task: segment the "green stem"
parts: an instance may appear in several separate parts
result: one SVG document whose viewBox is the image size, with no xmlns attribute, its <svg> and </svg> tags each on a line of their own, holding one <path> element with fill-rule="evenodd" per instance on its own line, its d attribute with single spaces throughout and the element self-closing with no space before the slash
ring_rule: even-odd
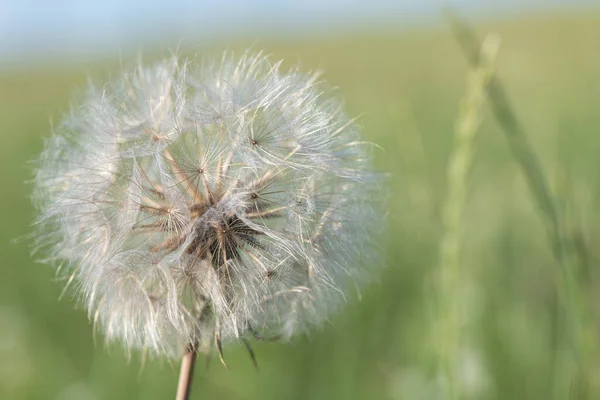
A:
<svg viewBox="0 0 600 400">
<path fill-rule="evenodd" d="M 556 284 L 562 306 L 560 319 L 570 351 L 570 358 L 558 357 L 569 371 L 566 381 L 556 394 L 557 398 L 565 398 L 571 394 L 577 381 L 577 374 L 582 373 L 585 383 L 585 393 L 593 380 L 591 376 L 593 363 L 597 360 L 597 352 L 596 333 L 590 308 L 577 277 L 578 262 L 573 243 L 562 219 L 540 162 L 509 101 L 505 90 L 498 77 L 494 76 L 490 81 L 489 86 L 490 105 L 496 119 L 506 136 L 513 155 L 518 163 L 530 189 L 531 194 L 539 209 L 544 222 L 558 270 L 556 272 Z M 479 62 L 479 39 L 469 26 L 450 13 L 449 15 L 450 24 L 470 64 L 476 66 Z M 561 367 L 557 369 L 556 381 L 564 381 L 565 368 Z M 568 367 L 573 361 L 579 364 L 576 368 Z"/>
<path fill-rule="evenodd" d="M 441 279 L 439 305 L 439 320 L 442 325 L 439 330 L 438 370 L 443 378 L 443 388 L 446 392 L 445 398 L 454 400 L 462 397 L 460 379 L 458 375 L 461 343 L 461 317 L 460 312 L 461 282 L 462 274 L 459 255 L 461 246 L 461 222 L 467 191 L 468 176 L 473 160 L 476 134 L 482 120 L 482 116 L 487 102 L 489 81 L 492 75 L 492 68 L 499 42 L 493 37 L 489 37 L 481 48 L 482 57 L 470 75 L 467 90 L 456 125 L 453 150 L 449 161 L 447 181 L 447 195 L 443 210 L 443 234 L 441 242 Z"/>
</svg>

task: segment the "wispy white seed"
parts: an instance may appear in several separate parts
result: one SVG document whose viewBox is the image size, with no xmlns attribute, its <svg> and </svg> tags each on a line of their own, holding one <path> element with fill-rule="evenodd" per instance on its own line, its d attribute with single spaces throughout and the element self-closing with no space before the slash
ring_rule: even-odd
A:
<svg viewBox="0 0 600 400">
<path fill-rule="evenodd" d="M 296 70 L 281 72 L 279 63 L 271 64 L 265 55 L 248 53 L 237 59 L 230 54 L 199 67 L 175 58 L 128 72 L 101 87 L 91 87 L 83 101 L 66 116 L 39 157 L 34 197 L 38 210 L 36 245 L 47 261 L 61 266 L 65 277 L 83 298 L 90 314 L 109 340 L 121 341 L 127 349 L 144 348 L 158 354 L 177 356 L 190 344 L 209 349 L 214 341 L 227 342 L 248 335 L 259 337 L 287 337 L 323 322 L 344 300 L 349 288 L 372 277 L 378 264 L 372 260 L 382 225 L 380 176 L 371 170 L 368 144 L 363 143 L 354 121 L 347 118 L 336 100 L 329 98 L 317 75 L 306 75 Z"/>
</svg>

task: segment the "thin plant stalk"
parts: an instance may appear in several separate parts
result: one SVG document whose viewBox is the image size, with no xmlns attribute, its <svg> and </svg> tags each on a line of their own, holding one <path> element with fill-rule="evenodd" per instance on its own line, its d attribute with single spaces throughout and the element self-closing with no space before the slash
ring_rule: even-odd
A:
<svg viewBox="0 0 600 400">
<path fill-rule="evenodd" d="M 194 369 L 195 363 L 196 363 L 197 353 L 195 346 L 189 346 L 187 350 L 183 355 L 181 365 L 178 384 L 176 398 L 176 400 L 188 400 L 190 395 Z"/>
<path fill-rule="evenodd" d="M 482 45 L 480 62 L 474 68 L 469 76 L 467 90 L 456 125 L 453 150 L 449 160 L 447 182 L 447 195 L 443 210 L 442 220 L 443 224 L 443 234 L 441 242 L 441 274 L 439 306 L 439 321 L 442 325 L 437 331 L 440 335 L 438 339 L 438 371 L 442 379 L 442 388 L 445 393 L 444 398 L 450 400 L 462 398 L 462 392 L 458 372 L 461 342 L 461 312 L 460 297 L 462 276 L 464 272 L 461 267 L 460 259 L 462 216 L 467 193 L 468 176 L 474 158 L 476 133 L 482 121 L 488 95 L 488 88 L 493 64 L 499 45 L 498 38 L 490 35 Z"/>
<path fill-rule="evenodd" d="M 555 390 L 555 397 L 562 399 L 572 395 L 574 390 L 581 384 L 577 379 L 584 378 L 583 387 L 578 388 L 579 395 L 590 398 L 595 394 L 589 392 L 595 380 L 593 376 L 593 365 L 597 363 L 598 347 L 592 313 L 577 276 L 578 262 L 573 240 L 558 210 L 555 197 L 550 190 L 547 178 L 539 160 L 511 105 L 503 85 L 496 75 L 490 78 L 489 86 L 490 106 L 498 123 L 506 135 L 512 153 L 519 165 L 528 185 L 532 196 L 543 219 L 558 269 L 556 273 L 556 284 L 562 306 L 559 319 L 571 358 L 559 357 L 566 366 L 567 372 L 562 367 L 557 370 L 555 382 L 563 382 Z M 464 22 L 451 13 L 447 13 L 448 19 L 458 41 L 461 46 L 470 65 L 478 65 L 480 57 L 478 53 L 479 41 L 474 31 Z M 579 364 L 575 369 L 568 366 L 573 363 Z"/>
</svg>

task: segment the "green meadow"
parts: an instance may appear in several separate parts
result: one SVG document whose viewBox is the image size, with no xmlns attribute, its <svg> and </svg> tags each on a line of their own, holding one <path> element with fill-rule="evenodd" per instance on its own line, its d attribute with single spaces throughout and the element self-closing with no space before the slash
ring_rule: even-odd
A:
<svg viewBox="0 0 600 400">
<path fill-rule="evenodd" d="M 448 192 L 448 164 L 451 157 L 458 118 L 468 88 L 469 64 L 448 26 L 366 35 L 283 41 L 260 40 L 253 45 L 306 70 L 319 69 L 344 99 L 349 114 L 358 116 L 366 138 L 381 147 L 374 150 L 376 169 L 389 173 L 388 226 L 382 245 L 384 264 L 377 282 L 367 287 L 321 329 L 287 343 L 252 342 L 260 367 L 256 371 L 243 345 L 225 348 L 229 371 L 215 357 L 209 366 L 200 358 L 192 391 L 192 399 L 446 399 L 436 356 L 446 333 L 440 323 L 439 304 L 460 304 L 457 320 L 459 343 L 452 366 L 461 399 L 599 399 L 600 392 L 585 388 L 583 375 L 600 382 L 600 360 L 589 357 L 600 338 L 600 162 L 600 12 L 523 18 L 501 22 L 478 22 L 475 26 L 480 38 L 489 33 L 500 34 L 501 42 L 495 65 L 521 127 L 537 155 L 575 262 L 567 266 L 591 317 L 585 333 L 592 344 L 578 345 L 579 336 L 568 336 L 578 310 L 566 309 L 556 254 L 543 214 L 509 145 L 506 133 L 487 106 L 481 111 L 482 122 L 476 135 L 459 228 L 458 281 L 448 290 L 439 290 L 441 240 L 444 236 L 443 212 Z M 33 159 L 42 149 L 44 139 L 89 78 L 102 80 L 121 66 L 116 60 L 95 64 L 87 63 L 43 68 L 33 65 L 20 70 L 0 73 L 0 256 L 0 399 L 167 399 L 175 396 L 179 363 L 151 358 L 142 363 L 138 354 L 128 360 L 118 345 L 105 346 L 101 332 L 95 333 L 86 313 L 69 292 L 61 297 L 63 286 L 50 267 L 35 262 L 30 255 L 28 235 L 34 214 L 29 198 Z M 584 374 L 571 365 L 592 358 Z M 559 381 L 566 380 L 568 396 L 558 393 Z M 204 52 L 215 53 L 217 45 Z"/>
</svg>

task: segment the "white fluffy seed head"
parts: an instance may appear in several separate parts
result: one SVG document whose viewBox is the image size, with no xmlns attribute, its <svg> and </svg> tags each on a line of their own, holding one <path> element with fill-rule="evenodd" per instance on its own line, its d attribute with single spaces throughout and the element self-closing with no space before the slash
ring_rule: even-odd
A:
<svg viewBox="0 0 600 400">
<path fill-rule="evenodd" d="M 72 110 L 48 141 L 39 160 L 34 197 L 39 213 L 36 236 L 38 249 L 48 255 L 47 261 L 58 265 L 85 300 L 91 318 L 103 329 L 107 339 L 121 341 L 127 349 L 144 348 L 156 354 L 178 356 L 189 344 L 203 348 L 251 335 L 258 337 L 287 337 L 323 322 L 344 299 L 348 289 L 370 278 L 378 264 L 373 258 L 382 218 L 378 210 L 381 198 L 379 175 L 371 171 L 368 149 L 353 122 L 346 117 L 337 101 L 327 98 L 316 75 L 305 75 L 295 70 L 284 72 L 264 56 L 247 54 L 237 59 L 229 55 L 199 68 L 172 58 L 148 68 L 140 67 L 101 87 L 91 87 L 81 106 Z"/>
</svg>

